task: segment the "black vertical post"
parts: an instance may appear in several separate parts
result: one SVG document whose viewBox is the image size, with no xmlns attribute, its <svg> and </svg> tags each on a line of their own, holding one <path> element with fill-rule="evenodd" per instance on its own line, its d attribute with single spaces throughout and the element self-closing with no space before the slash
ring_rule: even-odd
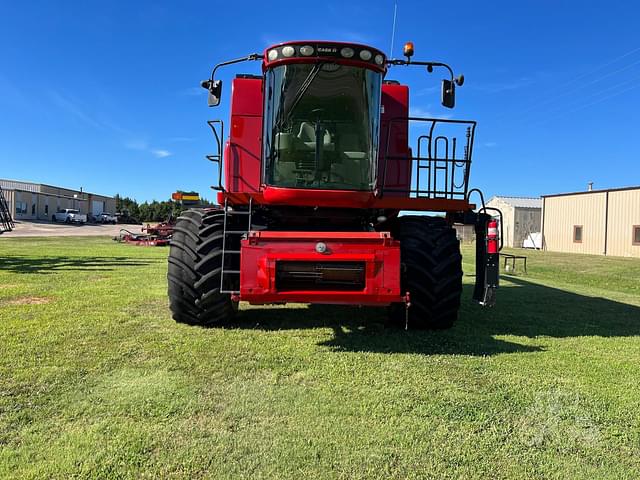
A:
<svg viewBox="0 0 640 480">
<path fill-rule="evenodd" d="M 492 216 L 485 213 L 478 213 L 475 223 L 476 243 L 476 279 L 474 288 L 473 299 L 479 303 L 486 306 L 493 306 L 495 303 L 495 291 L 499 284 L 499 253 L 487 253 L 487 225 Z"/>
</svg>

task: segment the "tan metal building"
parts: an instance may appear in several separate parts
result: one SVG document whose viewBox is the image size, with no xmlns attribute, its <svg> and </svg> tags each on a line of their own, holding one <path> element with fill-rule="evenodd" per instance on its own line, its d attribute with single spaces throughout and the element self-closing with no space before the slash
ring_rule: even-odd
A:
<svg viewBox="0 0 640 480">
<path fill-rule="evenodd" d="M 85 214 L 97 215 L 103 212 L 115 213 L 115 198 L 72 189 L 30 182 L 0 179 L 0 185 L 3 190 L 12 217 L 17 220 L 50 220 L 53 214 L 60 209 L 76 209 Z"/>
<path fill-rule="evenodd" d="M 541 228 L 541 213 L 542 201 L 540 198 L 522 197 L 494 196 L 487 203 L 487 207 L 498 208 L 503 213 L 503 240 L 506 247 L 522 248 L 525 240 L 529 235 L 540 232 Z"/>
<path fill-rule="evenodd" d="M 640 257 L 640 186 L 602 190 L 594 190 L 543 196 L 543 243 L 544 249 L 551 251 L 632 257 Z"/>
</svg>

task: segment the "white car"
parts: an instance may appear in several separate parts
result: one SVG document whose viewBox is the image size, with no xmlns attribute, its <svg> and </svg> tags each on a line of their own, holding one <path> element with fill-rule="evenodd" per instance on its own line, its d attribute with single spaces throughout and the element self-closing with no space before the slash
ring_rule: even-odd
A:
<svg viewBox="0 0 640 480">
<path fill-rule="evenodd" d="M 87 222 L 87 217 L 85 214 L 81 214 L 78 209 L 63 209 L 58 211 L 52 215 L 52 221 L 55 222 L 76 223 L 83 224 Z"/>
<path fill-rule="evenodd" d="M 101 223 L 106 224 L 104 223 L 116 224 L 117 222 L 117 217 L 113 214 L 104 212 L 95 216 L 95 219 L 96 223 Z"/>
</svg>

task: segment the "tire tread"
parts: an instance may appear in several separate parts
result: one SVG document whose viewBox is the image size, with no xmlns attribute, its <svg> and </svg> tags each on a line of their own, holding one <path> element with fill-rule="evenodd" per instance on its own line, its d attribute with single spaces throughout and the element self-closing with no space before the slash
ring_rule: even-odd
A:
<svg viewBox="0 0 640 480">
<path fill-rule="evenodd" d="M 222 246 L 224 213 L 219 210 L 198 210 L 192 209 L 184 212 L 178 217 L 171 243 L 168 261 L 168 291 L 172 318 L 177 322 L 192 325 L 209 326 L 227 322 L 234 316 L 234 310 L 230 295 L 220 293 L 220 275 L 222 263 Z"/>
<path fill-rule="evenodd" d="M 403 291 L 410 292 L 409 325 L 415 328 L 444 329 L 452 327 L 458 316 L 462 289 L 462 260 L 459 243 L 454 229 L 448 225 L 443 217 L 405 216 L 399 218 L 395 235 L 400 240 L 403 275 Z"/>
</svg>

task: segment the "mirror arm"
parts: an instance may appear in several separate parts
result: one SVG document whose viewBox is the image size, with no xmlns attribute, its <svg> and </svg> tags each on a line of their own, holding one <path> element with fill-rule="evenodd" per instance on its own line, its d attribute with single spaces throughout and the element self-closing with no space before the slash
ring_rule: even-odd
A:
<svg viewBox="0 0 640 480">
<path fill-rule="evenodd" d="M 452 69 L 449 65 L 443 63 L 435 62 L 427 62 L 426 61 L 428 69 L 430 66 L 431 68 L 436 67 L 442 67 L 446 68 L 449 72 L 451 81 L 454 82 L 454 73 Z"/>
<path fill-rule="evenodd" d="M 214 66 L 211 73 L 209 80 L 202 82 L 202 87 L 206 89 L 210 90 L 214 82 L 215 74 L 218 68 L 229 65 L 246 61 L 262 60 L 265 57 L 262 55 L 257 53 L 253 53 L 245 57 L 235 59 L 220 63 Z"/>
<path fill-rule="evenodd" d="M 434 67 L 441 67 L 445 68 L 449 71 L 450 77 L 452 82 L 454 82 L 454 73 L 451 67 L 445 63 L 435 62 L 423 62 L 407 60 L 399 59 L 387 59 L 387 64 L 392 66 L 397 65 L 404 65 L 406 66 L 411 65 L 426 66 L 429 71 Z"/>
<path fill-rule="evenodd" d="M 257 53 L 253 53 L 245 57 L 235 59 L 224 62 L 218 63 L 220 64 L 215 65 L 211 73 L 210 80 L 213 81 L 216 70 L 220 67 L 229 65 L 246 61 L 262 60 L 265 57 L 262 55 Z"/>
</svg>

